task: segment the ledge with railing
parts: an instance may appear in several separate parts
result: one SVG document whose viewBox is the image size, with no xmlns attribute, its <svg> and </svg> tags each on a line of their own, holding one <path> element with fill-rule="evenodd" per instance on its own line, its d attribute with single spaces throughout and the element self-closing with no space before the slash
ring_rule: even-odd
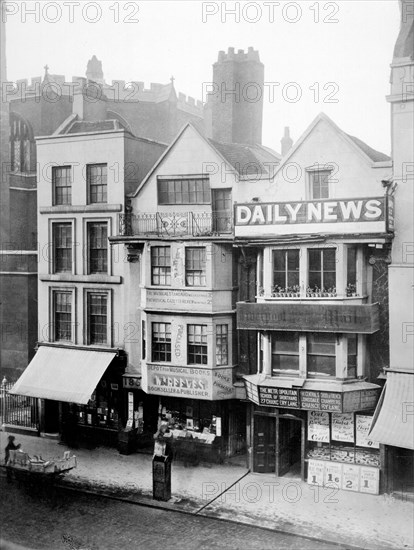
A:
<svg viewBox="0 0 414 550">
<path fill-rule="evenodd" d="M 224 236 L 228 237 L 233 232 L 233 221 L 230 212 L 167 212 L 139 213 L 135 214 L 129 213 L 119 215 L 119 236 L 132 236 L 177 237 L 190 236 L 195 237 Z"/>
</svg>

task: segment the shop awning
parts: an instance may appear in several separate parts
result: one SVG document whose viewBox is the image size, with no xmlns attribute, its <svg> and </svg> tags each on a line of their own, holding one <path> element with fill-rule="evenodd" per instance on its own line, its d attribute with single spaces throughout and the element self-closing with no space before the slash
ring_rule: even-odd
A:
<svg viewBox="0 0 414 550">
<path fill-rule="evenodd" d="M 40 346 L 36 354 L 26 369 L 9 392 L 13 394 L 47 399 L 82 404 L 87 404 L 100 379 L 115 356 L 117 352 L 106 352 L 47 346 Z"/>
<path fill-rule="evenodd" d="M 390 373 L 387 374 L 387 380 L 376 410 L 374 416 L 369 434 L 369 438 L 374 441 L 387 445 L 405 448 L 414 450 L 414 375 L 401 373 Z"/>
</svg>

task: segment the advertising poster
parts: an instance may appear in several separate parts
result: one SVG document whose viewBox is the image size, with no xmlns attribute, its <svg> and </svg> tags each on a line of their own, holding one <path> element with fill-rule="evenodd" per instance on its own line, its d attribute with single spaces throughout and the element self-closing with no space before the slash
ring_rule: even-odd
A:
<svg viewBox="0 0 414 550">
<path fill-rule="evenodd" d="M 342 484 L 342 463 L 328 462 L 325 464 L 324 481 L 324 486 L 330 487 L 341 488 Z"/>
<path fill-rule="evenodd" d="M 332 413 L 332 434 L 331 436 L 332 440 L 347 442 L 354 442 L 354 413 Z"/>
<path fill-rule="evenodd" d="M 362 493 L 375 494 L 379 494 L 379 469 L 361 466 L 360 469 L 360 492 Z"/>
<path fill-rule="evenodd" d="M 357 446 L 369 447 L 379 449 L 379 443 L 371 441 L 368 437 L 368 434 L 371 426 L 372 420 L 372 416 L 360 415 L 356 415 L 356 442 Z"/>
<path fill-rule="evenodd" d="M 315 485 L 323 486 L 324 480 L 325 462 L 321 461 L 314 460 L 310 459 L 308 463 L 308 478 L 307 480 L 308 484 Z"/>
<path fill-rule="evenodd" d="M 359 491 L 359 483 L 360 467 L 355 465 L 343 464 L 342 467 L 342 489 L 350 491 Z"/>
<path fill-rule="evenodd" d="M 308 411 L 308 441 L 329 442 L 330 438 L 329 418 L 329 414 L 325 412 L 313 411 Z"/>
</svg>

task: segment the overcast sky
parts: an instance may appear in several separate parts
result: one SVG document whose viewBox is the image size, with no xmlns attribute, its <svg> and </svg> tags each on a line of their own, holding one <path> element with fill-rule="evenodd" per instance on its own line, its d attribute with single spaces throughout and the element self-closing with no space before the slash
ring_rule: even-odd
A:
<svg viewBox="0 0 414 550">
<path fill-rule="evenodd" d="M 64 74 L 69 81 L 74 76 L 84 76 L 88 59 L 94 54 L 102 61 L 106 81 L 118 80 L 167 83 L 174 75 L 176 90 L 203 100 L 203 82 L 211 82 L 213 65 L 219 50 L 256 48 L 265 67 L 265 80 L 268 84 L 265 95 L 263 143 L 279 151 L 284 126 L 290 126 L 293 139 L 297 139 L 320 111 L 324 111 L 345 131 L 362 139 L 375 148 L 390 154 L 390 124 L 389 105 L 384 98 L 389 92 L 390 63 L 399 25 L 398 0 L 363 0 L 278 2 L 208 2 L 167 0 L 119 1 L 60 0 L 56 2 L 46 0 L 39 2 L 10 1 L 7 22 L 7 48 L 8 80 L 41 76 L 47 63 L 52 74 Z M 229 13 L 232 8 L 237 15 Z"/>
</svg>

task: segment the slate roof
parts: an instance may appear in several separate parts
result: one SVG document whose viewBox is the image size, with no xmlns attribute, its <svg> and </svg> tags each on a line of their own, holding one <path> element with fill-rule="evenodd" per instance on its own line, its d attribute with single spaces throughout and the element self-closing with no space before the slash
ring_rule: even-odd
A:
<svg viewBox="0 0 414 550">
<path fill-rule="evenodd" d="M 372 161 L 377 162 L 388 161 L 392 159 L 389 156 L 372 148 L 360 139 L 353 136 L 347 134 L 348 137 L 367 155 Z"/>
<path fill-rule="evenodd" d="M 252 145 L 232 143 L 224 143 L 210 139 L 208 140 L 213 146 L 227 161 L 241 176 L 267 177 L 273 174 L 273 171 L 280 162 L 280 155 L 268 148 L 258 145 Z"/>
</svg>

